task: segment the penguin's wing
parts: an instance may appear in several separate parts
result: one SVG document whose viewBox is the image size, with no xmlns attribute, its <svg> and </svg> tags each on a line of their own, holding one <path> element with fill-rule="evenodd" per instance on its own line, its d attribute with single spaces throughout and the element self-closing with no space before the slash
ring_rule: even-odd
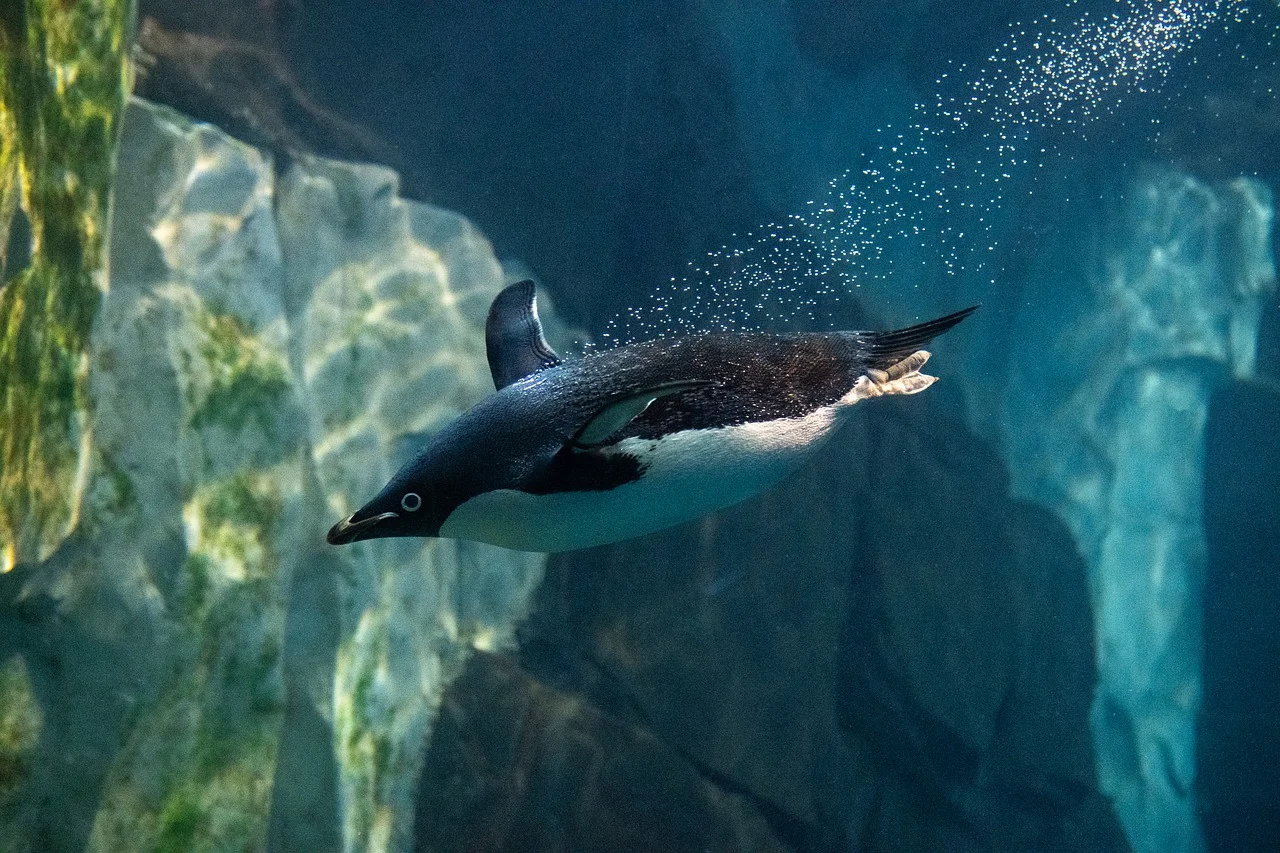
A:
<svg viewBox="0 0 1280 853">
<path fill-rule="evenodd" d="M 496 389 L 500 389 L 539 370 L 556 366 L 562 362 L 545 340 L 536 307 L 536 293 L 533 281 L 525 280 L 506 287 L 496 296 L 490 308 L 486 323 L 486 350 L 491 373 Z"/>
<path fill-rule="evenodd" d="M 708 386 L 712 382 L 700 380 L 689 380 L 665 383 L 626 394 L 608 402 L 592 415 L 569 442 L 569 446 L 577 450 L 594 449 L 609 443 L 609 439 L 646 411 L 653 402 L 661 398 Z"/>
</svg>

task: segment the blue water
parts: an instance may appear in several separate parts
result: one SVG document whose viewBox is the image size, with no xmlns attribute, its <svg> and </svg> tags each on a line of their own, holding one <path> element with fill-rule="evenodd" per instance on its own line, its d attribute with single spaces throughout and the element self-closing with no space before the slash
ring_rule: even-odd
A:
<svg viewBox="0 0 1280 853">
<path fill-rule="evenodd" d="M 643 3 L 226 0 L 205 4 L 144 0 L 139 7 L 141 68 L 118 156 L 110 278 L 90 358 L 96 459 L 79 529 L 55 550 L 0 577 L 0 850 L 545 851 L 1264 851 L 1280 849 L 1280 553 L 1280 324 L 1274 212 L 1280 185 L 1280 4 L 1262 0 L 996 0 L 971 6 L 927 0 L 665 0 Z M 861 403 L 842 431 L 800 472 L 751 501 L 648 537 L 544 558 L 467 543 L 406 540 L 328 548 L 323 531 L 362 503 L 439 428 L 490 390 L 479 329 L 498 286 L 534 277 L 549 338 L 565 354 L 702 331 L 896 329 L 980 302 L 983 309 L 933 346 L 937 386 L 918 396 Z M 244 374 L 278 396 L 235 398 Z"/>
</svg>

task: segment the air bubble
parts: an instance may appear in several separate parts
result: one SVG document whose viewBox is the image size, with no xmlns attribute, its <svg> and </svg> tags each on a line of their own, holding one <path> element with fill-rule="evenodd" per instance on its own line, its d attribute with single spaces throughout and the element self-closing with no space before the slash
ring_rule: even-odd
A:
<svg viewBox="0 0 1280 853">
<path fill-rule="evenodd" d="M 995 281 L 988 269 L 998 243 L 992 231 L 993 215 L 1002 208 L 1008 181 L 1028 185 L 1049 158 L 1063 156 L 1055 142 L 1067 133 L 1081 135 L 1091 123 L 1133 100 L 1158 92 L 1179 60 L 1214 27 L 1244 20 L 1250 13 L 1244 0 L 1120 0 L 1121 11 L 1098 19 L 1086 13 L 1063 27 L 1056 17 L 1044 16 L 1031 25 L 1012 25 L 1007 39 L 958 91 L 942 91 L 914 108 L 915 120 L 908 128 L 881 127 L 877 133 L 893 133 L 897 144 L 861 153 L 855 166 L 830 181 L 827 197 L 806 202 L 801 211 L 739 237 L 652 294 L 650 307 L 631 309 L 610 322 L 605 336 L 612 344 L 719 329 L 746 330 L 812 316 L 823 307 L 817 297 L 837 298 L 869 281 L 885 281 L 894 273 L 895 257 L 922 271 L 914 286 L 934 272 L 949 277 L 972 275 L 974 280 Z M 897 243 L 905 236 L 921 250 L 932 245 L 933 256 L 903 257 Z M 939 87 L 953 86 L 970 73 L 963 65 L 938 77 Z"/>
</svg>

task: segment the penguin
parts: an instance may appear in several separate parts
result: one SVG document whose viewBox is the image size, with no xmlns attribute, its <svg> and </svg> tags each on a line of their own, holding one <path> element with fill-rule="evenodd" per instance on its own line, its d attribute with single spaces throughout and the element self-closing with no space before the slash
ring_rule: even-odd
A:
<svg viewBox="0 0 1280 853">
<path fill-rule="evenodd" d="M 486 322 L 486 351 L 496 391 L 440 430 L 418 455 L 402 467 L 373 499 L 329 530 L 327 541 L 334 545 L 385 537 L 440 537 L 479 541 L 521 551 L 559 552 L 607 544 L 654 532 L 746 500 L 780 481 L 814 455 L 860 401 L 887 395 L 920 393 L 936 379 L 920 372 L 930 355 L 921 346 L 965 319 L 977 306 L 894 332 L 762 333 L 712 333 L 649 340 L 562 360 L 545 341 L 537 312 L 534 283 L 523 280 L 502 290 L 492 303 Z"/>
</svg>

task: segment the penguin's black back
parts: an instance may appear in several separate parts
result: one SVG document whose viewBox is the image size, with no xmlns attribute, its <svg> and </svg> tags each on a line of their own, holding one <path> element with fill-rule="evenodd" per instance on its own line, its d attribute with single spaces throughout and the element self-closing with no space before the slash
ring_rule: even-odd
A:
<svg viewBox="0 0 1280 853">
<path fill-rule="evenodd" d="M 646 342 L 598 353 L 565 367 L 576 375 L 567 378 L 578 394 L 599 400 L 678 382 L 706 382 L 698 387 L 658 399 L 616 435 L 616 440 L 632 437 L 654 439 L 682 430 L 707 429 L 804 416 L 839 401 L 868 368 L 886 369 L 921 348 L 928 341 L 957 324 L 975 309 L 970 309 L 895 332 L 844 332 L 777 335 L 764 333 L 712 334 Z"/>
</svg>

